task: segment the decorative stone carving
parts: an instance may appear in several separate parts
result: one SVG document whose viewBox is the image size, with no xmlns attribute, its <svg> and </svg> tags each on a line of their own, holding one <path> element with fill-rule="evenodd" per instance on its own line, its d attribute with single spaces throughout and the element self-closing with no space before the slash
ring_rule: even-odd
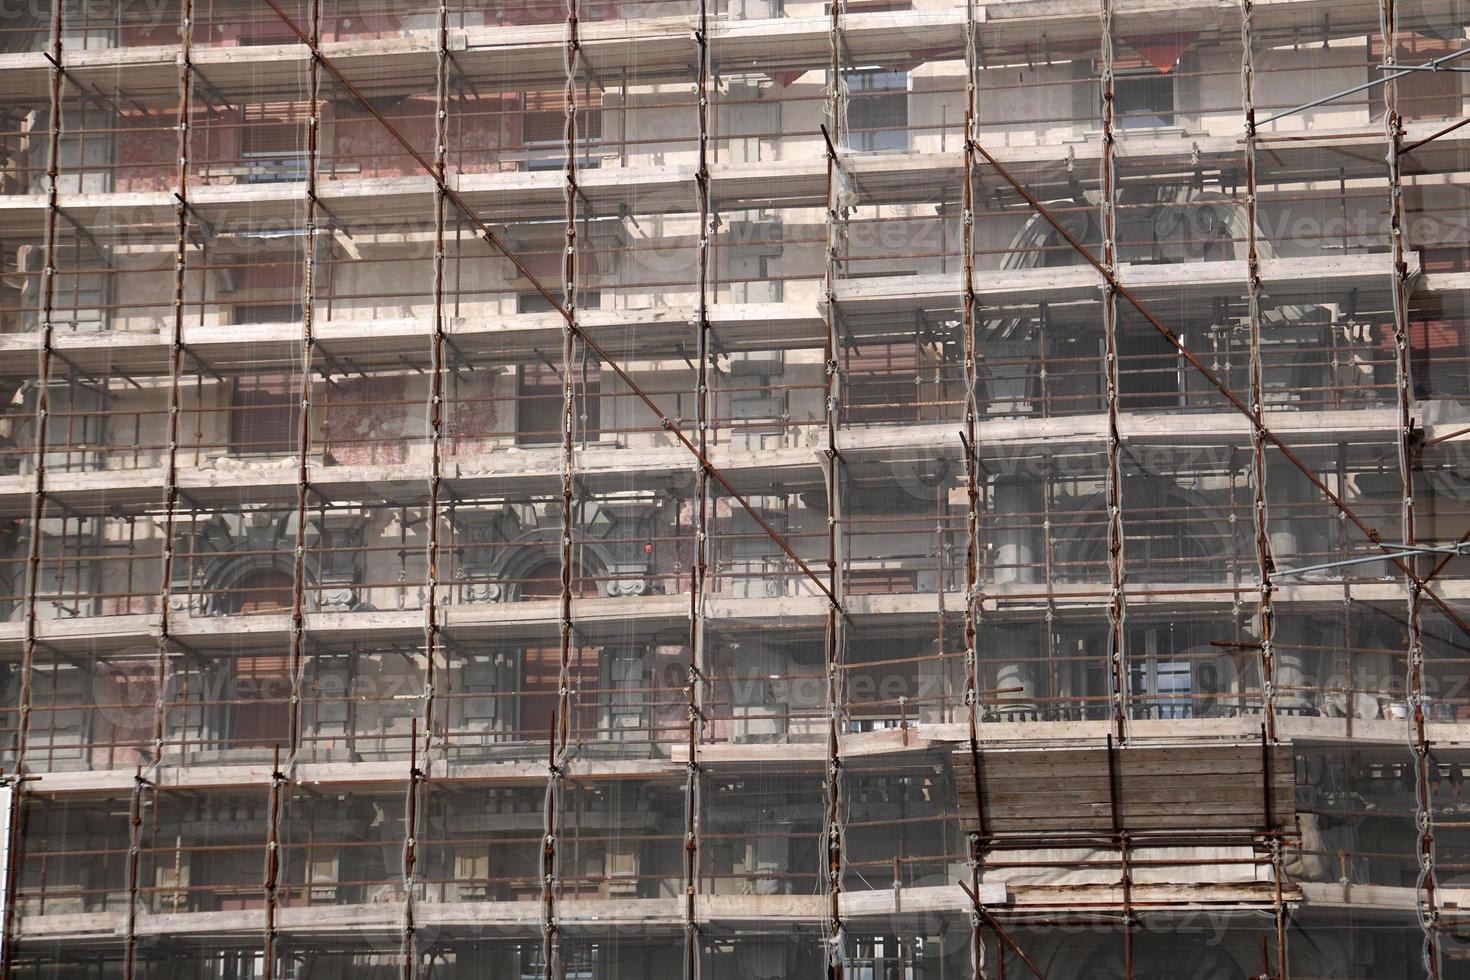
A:
<svg viewBox="0 0 1470 980">
<path fill-rule="evenodd" d="M 320 611 L 345 612 L 358 607 L 360 599 L 358 587 L 364 580 L 362 547 L 367 518 L 365 514 L 334 511 L 309 519 L 305 537 L 308 550 L 320 546 L 323 559 L 320 564 L 318 587 L 319 591 L 318 607 Z"/>
<path fill-rule="evenodd" d="M 453 518 L 460 547 L 461 602 L 518 601 L 528 574 L 548 562 L 560 562 L 562 523 L 560 503 L 515 504 L 456 509 Z M 578 503 L 573 519 L 579 531 L 576 552 L 585 565 L 579 574 L 598 578 L 600 592 L 609 597 L 647 595 L 652 560 L 642 544 L 653 536 L 654 521 L 661 502 L 649 495 Z"/>
<path fill-rule="evenodd" d="M 252 573 L 273 569 L 290 574 L 296 542 L 296 512 L 261 509 L 180 518 L 176 523 L 179 540 L 175 543 L 176 554 L 193 554 L 192 560 L 175 560 L 170 588 L 170 608 L 198 615 L 223 612 L 231 587 Z M 308 552 L 319 552 L 322 561 L 307 562 L 306 594 L 318 597 L 317 608 L 322 611 L 349 611 L 360 606 L 359 586 L 363 579 L 361 547 L 367 516 L 353 512 L 331 512 L 309 516 L 303 543 Z"/>
</svg>

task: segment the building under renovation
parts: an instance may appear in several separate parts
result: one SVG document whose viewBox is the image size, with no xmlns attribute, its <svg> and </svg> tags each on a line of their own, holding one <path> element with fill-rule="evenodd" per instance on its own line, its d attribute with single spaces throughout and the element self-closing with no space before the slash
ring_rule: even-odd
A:
<svg viewBox="0 0 1470 980">
<path fill-rule="evenodd" d="M 94 980 L 605 980 L 826 977 L 832 980 L 1470 977 L 1470 308 L 1470 3 L 1465 0 L 90 0 L 12 0 L 0 11 L 0 977 Z"/>
</svg>

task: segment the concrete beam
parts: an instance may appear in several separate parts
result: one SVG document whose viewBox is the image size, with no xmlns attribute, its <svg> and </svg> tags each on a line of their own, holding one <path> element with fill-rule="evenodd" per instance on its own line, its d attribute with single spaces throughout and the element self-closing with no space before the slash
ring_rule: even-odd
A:
<svg viewBox="0 0 1470 980">
<path fill-rule="evenodd" d="M 1303 181 L 1331 179 L 1335 188 L 1340 170 L 1352 179 L 1386 180 L 1383 133 L 1366 126 L 1341 133 L 1264 144 L 1272 164 L 1258 174 L 1262 204 L 1269 204 L 1274 184 L 1289 184 L 1293 201 L 1301 199 Z M 753 164 L 715 161 L 711 169 L 711 198 L 716 207 L 822 208 L 826 201 L 826 158 L 820 142 L 814 140 L 802 158 Z M 433 205 L 434 184 L 427 175 L 321 180 L 316 193 L 328 213 L 355 233 L 423 227 Z M 844 156 L 862 205 L 957 202 L 964 170 L 962 152 Z M 622 214 L 693 213 L 693 167 L 665 166 L 588 168 L 578 175 L 584 216 L 614 218 Z M 57 202 L 68 218 L 101 242 L 171 245 L 176 234 L 174 197 L 168 192 L 131 191 L 114 193 L 61 192 Z M 562 213 L 562 176 L 555 172 L 453 173 L 449 182 L 469 207 L 490 224 L 556 219 Z M 190 211 L 223 233 L 242 230 L 241 215 L 249 215 L 248 229 L 282 227 L 299 220 L 304 183 L 201 185 L 190 189 Z M 1157 137 L 1125 134 L 1118 140 L 1120 176 L 1157 180 L 1160 169 L 1180 169 L 1182 182 L 1194 171 L 1185 165 L 1197 143 L 1205 169 L 1237 170 L 1243 166 L 1244 145 L 1237 136 Z M 1064 191 L 1069 157 L 1074 157 L 1086 183 L 1100 158 L 1101 144 L 1081 139 L 1067 144 L 988 148 L 1002 165 L 1045 197 L 1047 184 Z M 0 196 L 0 237 L 39 238 L 45 231 L 46 197 L 31 194 Z M 1436 140 L 1406 158 L 1405 174 L 1458 172 L 1470 144 L 1470 133 L 1461 130 Z M 1405 142 L 1420 140 L 1445 127 L 1441 121 L 1420 121 L 1407 124 Z M 979 170 L 982 190 L 999 177 Z"/>
<path fill-rule="evenodd" d="M 1097 413 L 1049 418 L 999 418 L 982 420 L 976 457 L 993 472 L 1035 461 L 1069 459 L 1069 472 L 1083 476 L 1098 466 L 1108 438 L 1107 416 Z M 1276 411 L 1268 414 L 1269 427 L 1310 463 L 1336 459 L 1347 445 L 1347 463 L 1375 458 L 1392 448 L 1399 424 L 1393 408 L 1329 411 Z M 527 499 L 560 491 L 560 449 L 507 446 L 479 453 L 445 456 L 443 470 L 444 486 L 459 499 Z M 855 480 L 892 484 L 910 464 L 960 463 L 961 449 L 954 422 L 875 426 L 843 432 L 842 446 L 849 473 Z M 1118 426 L 1125 446 L 1150 450 L 1150 466 L 1165 468 L 1175 453 L 1184 461 L 1203 447 L 1222 451 L 1250 446 L 1253 427 L 1221 401 L 1215 412 L 1122 412 Z M 230 510 L 247 503 L 286 506 L 297 500 L 296 472 L 284 466 L 236 466 L 226 458 L 178 467 L 178 485 L 192 506 Z M 74 513 L 155 513 L 162 504 L 163 469 L 149 468 L 48 473 L 47 499 L 58 509 Z M 419 463 L 329 465 L 314 457 L 307 464 L 312 496 L 342 505 L 391 503 L 412 506 L 426 498 L 423 470 Z M 596 443 L 574 451 L 577 484 L 588 495 L 625 490 L 629 473 L 637 473 L 648 489 L 685 478 L 693 469 L 686 449 L 666 444 L 639 448 Z M 823 479 L 819 452 L 800 446 L 751 452 L 723 443 L 710 450 L 711 462 L 749 492 L 778 486 L 788 490 L 819 487 Z M 34 477 L 20 474 L 0 477 L 0 517 L 28 517 Z M 1441 423 L 1422 427 L 1430 439 L 1460 431 L 1464 425 Z"/>
<path fill-rule="evenodd" d="M 559 929 L 590 935 L 615 934 L 623 938 L 668 936 L 682 931 L 685 920 L 681 898 L 608 899 L 562 898 L 555 904 Z M 393 938 L 402 934 L 405 908 L 399 901 L 368 904 L 326 904 L 278 909 L 276 925 L 281 935 L 299 940 L 371 941 L 375 937 Z M 829 912 L 826 895 L 700 895 L 695 898 L 695 922 L 708 927 L 779 929 L 795 924 L 818 928 Z M 538 902 L 419 902 L 415 906 L 416 925 L 439 937 L 478 936 L 489 926 L 502 938 L 524 938 L 541 933 L 541 908 Z M 152 941 L 228 944 L 257 941 L 265 923 L 263 908 L 220 912 L 138 913 L 135 933 Z M 971 900 L 957 884 L 842 893 L 839 904 L 844 919 L 859 925 L 868 919 L 881 926 L 900 914 L 969 915 Z M 117 944 L 126 934 L 126 915 L 121 912 L 19 916 L 18 937 L 22 944 L 52 941 L 60 937 L 89 946 Z M 1009 899 L 1005 885 L 985 884 L 978 897 L 988 906 L 1004 906 Z"/>
<path fill-rule="evenodd" d="M 1345 302 L 1354 291 L 1364 304 L 1389 294 L 1392 281 L 1385 257 L 1372 254 L 1265 259 L 1261 263 L 1264 303 L 1282 305 L 1336 301 Z M 1238 307 L 1246 304 L 1247 263 L 1232 261 L 1167 264 L 1120 263 L 1117 277 L 1150 311 L 1165 321 L 1209 307 L 1210 301 L 1219 299 Z M 1048 268 L 977 272 L 973 284 L 983 318 L 987 307 L 1032 307 L 1044 301 L 1056 309 L 1068 304 L 1092 304 L 1092 318 L 1099 318 L 1103 293 L 1103 277 L 1090 266 L 1080 264 Z M 838 281 L 835 292 L 837 307 L 844 315 L 859 317 L 909 315 L 924 310 L 959 310 L 962 300 L 962 275 L 951 274 L 857 278 Z M 1458 286 L 1458 280 L 1445 276 L 1426 281 L 1418 290 Z M 1417 275 L 1420 269 L 1418 255 L 1410 256 L 1410 275 Z"/>
<path fill-rule="evenodd" d="M 139 614 L 39 620 L 36 635 L 44 657 L 109 657 L 155 647 L 157 616 Z M 676 594 L 575 600 L 573 613 L 574 631 L 580 642 L 600 644 L 628 636 L 676 630 L 687 623 L 687 597 Z M 559 605 L 554 599 L 497 604 L 452 605 L 441 610 L 442 631 L 452 640 L 471 645 L 482 644 L 488 635 L 506 643 L 548 642 L 555 636 Z M 170 634 L 188 650 L 219 656 L 283 649 L 290 639 L 290 621 L 287 615 L 264 615 L 175 618 Z M 982 604 L 988 622 L 1033 621 L 1049 609 L 1060 616 L 1092 617 L 1105 613 L 1109 596 L 1106 582 L 1046 586 L 1018 583 L 990 586 Z M 305 626 L 310 642 L 324 649 L 347 649 L 365 644 L 413 645 L 423 638 L 421 610 L 307 613 Z M 706 620 L 713 629 L 739 631 L 768 629 L 821 631 L 825 622 L 826 600 L 817 594 L 754 599 L 711 597 L 706 606 Z M 1212 581 L 1127 584 L 1129 608 L 1144 617 L 1156 610 L 1167 614 L 1214 613 L 1234 608 L 1257 591 L 1253 582 Z M 964 604 L 959 592 L 849 596 L 845 605 L 853 622 L 931 628 L 937 614 L 959 614 Z M 1339 612 L 1344 600 L 1382 604 L 1402 603 L 1403 584 L 1387 579 L 1347 584 L 1330 581 L 1279 586 L 1274 602 L 1285 610 Z M 1470 610 L 1470 580 L 1440 576 L 1433 589 L 1463 615 Z M 0 623 L 0 660 L 18 658 L 24 642 L 24 623 Z"/>
<path fill-rule="evenodd" d="M 462 27 L 449 31 L 457 76 L 480 90 L 562 80 L 564 34 L 559 24 Z M 695 57 L 691 17 L 660 17 L 579 24 L 580 58 L 586 69 L 608 78 L 626 71 L 655 82 L 690 78 Z M 964 10 L 849 13 L 844 22 L 844 54 L 855 64 L 903 64 L 962 59 Z M 709 41 L 723 72 L 822 70 L 831 56 L 826 16 L 761 20 L 713 19 Z M 988 56 L 1032 49 L 1042 36 L 1055 51 L 1099 41 L 1096 7 L 1085 0 L 995 0 L 976 8 L 980 44 Z M 302 44 L 214 47 L 195 37 L 190 60 L 213 90 L 228 98 L 299 98 L 308 61 Z M 170 104 L 176 95 L 178 44 L 104 49 L 64 48 L 62 63 L 72 78 L 104 92 L 119 90 L 141 103 Z M 371 96 L 415 88 L 433 72 L 438 38 L 428 29 L 392 38 L 325 40 L 321 49 L 347 77 Z M 1378 30 L 1375 0 L 1281 0 L 1259 6 L 1254 16 L 1258 32 L 1321 23 L 1311 40 L 1360 35 Z M 1162 20 L 1178 31 L 1220 32 L 1230 41 L 1239 28 L 1235 4 L 1176 0 L 1119 0 L 1114 18 L 1118 35 L 1154 32 Z M 40 53 L 0 54 L 0 85 L 17 103 L 45 101 L 49 65 Z M 1456 11 L 1450 0 L 1428 0 L 1402 18 L 1405 31 L 1427 18 L 1437 25 L 1449 24 Z"/>
</svg>

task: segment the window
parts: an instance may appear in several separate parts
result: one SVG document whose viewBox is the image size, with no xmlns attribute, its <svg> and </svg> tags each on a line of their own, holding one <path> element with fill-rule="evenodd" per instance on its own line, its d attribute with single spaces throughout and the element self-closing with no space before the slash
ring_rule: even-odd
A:
<svg viewBox="0 0 1470 980">
<path fill-rule="evenodd" d="M 782 131 L 781 123 L 783 102 L 777 97 L 773 97 L 770 89 L 752 80 L 731 80 L 729 84 L 728 95 L 719 110 L 720 139 L 726 143 L 731 162 L 748 163 L 775 158 Z"/>
<path fill-rule="evenodd" d="M 301 304 L 290 302 L 268 302 L 238 305 L 233 308 L 233 322 L 238 325 L 250 324 L 296 323 L 302 319 L 303 313 Z"/>
<path fill-rule="evenodd" d="M 137 116 L 120 116 L 89 105 L 67 108 L 61 114 L 61 130 L 58 136 L 57 154 L 58 188 L 65 192 L 106 193 L 114 190 L 115 139 L 119 130 L 127 126 L 129 119 L 136 120 Z"/>
<path fill-rule="evenodd" d="M 50 385 L 45 461 L 46 469 L 56 471 L 69 471 L 90 469 L 100 465 L 107 452 L 114 449 L 107 442 L 109 395 L 104 389 L 75 380 Z M 11 457 L 18 465 L 20 457 Z"/>
<path fill-rule="evenodd" d="M 788 561 L 767 532 L 755 519 L 752 513 L 740 508 L 731 513 L 722 531 L 731 594 L 738 598 L 767 598 L 788 595 L 791 571 Z M 749 497 L 748 503 L 777 534 L 784 534 L 789 523 L 788 502 L 782 495 Z"/>
<path fill-rule="evenodd" d="M 301 396 L 294 378 L 284 375 L 267 376 L 236 380 L 233 387 L 230 417 L 230 452 L 236 455 L 296 453 L 298 446 Z"/>
<path fill-rule="evenodd" d="M 1121 129 L 1141 129 L 1174 126 L 1175 98 L 1175 82 L 1173 77 L 1155 69 L 1147 68 L 1117 72 L 1114 81 L 1114 101 L 1115 127 Z"/>
<path fill-rule="evenodd" d="M 1132 666 L 1132 692 L 1143 717 L 1170 718 L 1188 718 L 1194 715 L 1192 673 L 1189 661 L 1152 658 Z"/>
<path fill-rule="evenodd" d="M 56 665 L 47 670 L 39 667 L 33 668 L 33 702 L 35 706 L 33 720 L 28 730 L 27 748 L 34 752 L 44 753 L 48 765 L 58 767 L 65 761 L 84 759 L 91 712 L 86 707 L 94 696 L 92 679 L 78 669 Z"/>
<path fill-rule="evenodd" d="M 66 3 L 64 7 L 62 39 L 66 51 L 107 49 L 116 47 L 118 40 L 118 27 L 111 17 L 101 17 L 96 24 L 92 19 L 98 15 L 89 11 L 96 9 L 85 3 L 78 4 Z M 52 5 L 49 3 L 33 9 L 46 10 Z"/>
<path fill-rule="evenodd" d="M 266 183 L 303 180 L 305 176 L 306 159 L 305 148 L 305 117 L 309 114 L 305 103 L 288 102 L 247 105 L 241 111 L 240 147 L 242 162 L 250 168 L 245 177 L 246 183 Z"/>
<path fill-rule="evenodd" d="M 100 250 L 84 243 L 58 243 L 54 250 L 56 273 L 51 301 L 52 328 L 59 332 L 96 332 L 109 329 L 108 314 L 113 284 L 111 246 L 102 246 Z M 27 330 L 39 330 L 42 322 L 45 251 L 41 247 L 26 249 L 22 259 L 27 275 L 23 282 L 24 319 Z"/>
<path fill-rule="evenodd" d="M 516 442 L 525 445 L 561 444 L 562 436 L 563 387 L 559 352 L 552 352 L 555 360 L 538 362 L 522 366 L 518 372 L 518 384 Z M 600 431 L 600 372 L 597 366 L 589 363 L 584 371 L 580 363 L 574 365 L 577 417 L 573 420 L 578 439 L 595 439 Z M 519 313 L 549 312 L 551 305 L 538 293 L 519 295 L 517 307 Z M 582 306 L 594 308 L 601 304 L 598 291 L 585 291 L 582 296 Z"/>
<path fill-rule="evenodd" d="M 513 693 L 517 691 L 519 683 L 518 656 L 506 653 L 492 654 L 475 654 L 468 656 L 463 664 L 461 678 L 462 696 L 458 701 L 462 725 L 471 745 L 475 736 L 505 737 L 514 730 L 516 702 Z"/>
<path fill-rule="evenodd" d="M 268 656 L 240 656 L 234 660 L 234 686 L 231 710 L 231 745 L 235 747 L 260 747 L 278 744 L 288 738 L 290 681 L 288 657 Z M 232 590 L 220 597 L 222 611 L 229 614 L 248 614 L 292 609 L 294 597 L 294 580 L 292 574 L 273 568 L 250 572 L 236 582 Z"/>
<path fill-rule="evenodd" d="M 289 699 L 290 695 L 289 658 L 285 656 L 240 656 L 235 661 L 234 703 L 232 707 L 231 746 L 236 747 L 267 747 L 285 742 L 289 736 Z"/>
<path fill-rule="evenodd" d="M 1183 363 L 1177 350 L 1148 324 L 1128 318 L 1118 333 L 1117 342 L 1120 406 L 1126 410 L 1139 410 L 1177 408 L 1181 402 L 1181 370 Z"/>
<path fill-rule="evenodd" d="M 1454 118 L 1461 116 L 1463 72 L 1454 71 L 1416 71 L 1397 81 L 1397 108 L 1404 119 L 1431 119 Z M 1459 43 L 1432 39 L 1405 32 L 1399 46 L 1398 62 L 1407 65 L 1421 65 L 1459 50 Z M 1370 80 L 1380 80 L 1387 73 L 1376 70 L 1376 66 L 1386 62 L 1382 40 L 1375 37 L 1370 40 Z M 1370 90 L 1371 108 L 1374 117 L 1381 117 L 1384 111 L 1384 86 L 1380 85 Z"/>
<path fill-rule="evenodd" d="M 882 595 L 909 594 L 916 591 L 917 573 L 898 569 L 876 568 L 849 568 L 845 591 L 850 595 Z"/>
<path fill-rule="evenodd" d="M 221 610 L 227 614 L 243 614 L 288 609 L 292 608 L 294 596 L 294 580 L 292 574 L 275 569 L 267 569 L 248 574 L 238 581 L 230 592 L 221 597 Z"/>
<path fill-rule="evenodd" d="M 894 344 L 865 344 L 861 349 L 850 349 L 847 355 L 844 405 L 848 422 L 852 424 L 884 423 L 914 421 L 917 417 L 916 405 L 920 370 L 920 350 L 915 342 Z"/>
<path fill-rule="evenodd" d="M 515 733 L 519 740 L 545 740 L 553 731 L 561 679 L 561 651 L 559 646 L 524 648 L 521 655 L 521 672 Z M 590 691 L 598 688 L 598 650 L 592 647 L 573 648 L 569 687 L 573 690 Z M 596 726 L 597 707 L 579 699 L 577 712 L 572 722 L 573 729 Z M 545 575 L 544 569 L 534 574 Z"/>
<path fill-rule="evenodd" d="M 908 127 L 908 73 L 904 71 L 890 71 L 879 69 L 859 69 L 848 74 L 849 99 L 847 117 L 850 143 L 854 149 L 865 151 L 905 151 L 909 149 Z"/>
<path fill-rule="evenodd" d="M 770 446 L 778 448 L 784 444 L 786 427 L 790 417 L 790 407 L 780 381 L 784 371 L 784 352 L 778 351 L 732 352 L 729 367 L 729 418 L 732 444 L 740 449 L 757 450 Z"/>
<path fill-rule="evenodd" d="M 1161 624 L 1131 628 L 1126 638 L 1129 666 L 1129 690 L 1132 716 L 1136 718 L 1187 718 L 1196 716 L 1195 688 L 1191 661 L 1181 654 L 1184 638 L 1170 626 Z"/>
<path fill-rule="evenodd" d="M 517 442 L 521 444 L 560 444 L 562 440 L 563 406 L 564 397 L 560 366 L 554 368 L 548 364 L 529 364 L 519 370 Z M 577 417 L 573 419 L 577 438 L 596 438 L 600 428 L 600 413 L 599 407 L 600 377 L 595 366 L 588 369 L 584 385 L 580 368 L 573 367 L 577 374 L 575 401 Z"/>
<path fill-rule="evenodd" d="M 520 294 L 517 298 L 517 314 L 552 312 L 554 308 L 540 292 Z M 601 305 L 600 289 L 582 289 L 578 296 L 578 310 L 599 309 Z M 541 282 L 559 299 L 560 282 L 548 282 L 544 277 Z M 559 264 L 554 273 L 560 278 L 561 272 Z M 578 265 L 585 265 L 580 256 Z M 559 254 L 554 257 L 560 261 Z"/>
<path fill-rule="evenodd" d="M 561 89 L 526 92 L 523 97 L 522 141 L 527 144 L 563 144 L 565 140 L 565 92 Z M 577 132 L 579 141 L 600 139 L 602 133 L 602 91 L 583 88 L 576 91 L 575 104 L 578 111 Z"/>
<path fill-rule="evenodd" d="M 242 33 L 237 39 L 237 44 L 241 47 L 291 45 L 297 44 L 300 40 L 296 35 L 288 33 L 270 33 L 248 34 Z M 245 30 L 254 29 L 254 25 L 246 25 Z"/>
<path fill-rule="evenodd" d="M 783 281 L 780 277 L 781 256 L 779 245 L 773 246 L 736 244 L 728 251 L 729 283 L 733 302 L 741 303 L 780 303 L 783 298 Z M 752 222 L 736 227 L 752 229 L 761 234 L 768 234 L 773 242 L 780 242 L 782 231 L 779 225 Z"/>
</svg>

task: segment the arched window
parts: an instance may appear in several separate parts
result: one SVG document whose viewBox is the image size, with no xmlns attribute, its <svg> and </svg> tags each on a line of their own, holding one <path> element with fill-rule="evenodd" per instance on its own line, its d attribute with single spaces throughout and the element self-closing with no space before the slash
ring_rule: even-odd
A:
<svg viewBox="0 0 1470 980">
<path fill-rule="evenodd" d="M 527 569 L 518 585 L 518 593 L 521 600 L 559 598 L 562 594 L 560 557 L 545 560 Z M 596 595 L 596 583 L 593 577 L 580 568 L 574 568 L 571 590 L 572 595 L 577 598 L 592 597 Z"/>
<path fill-rule="evenodd" d="M 240 578 L 219 598 L 220 612 L 230 615 L 256 613 L 291 609 L 293 603 L 294 583 L 292 574 L 276 568 L 268 568 L 250 572 Z"/>
</svg>

